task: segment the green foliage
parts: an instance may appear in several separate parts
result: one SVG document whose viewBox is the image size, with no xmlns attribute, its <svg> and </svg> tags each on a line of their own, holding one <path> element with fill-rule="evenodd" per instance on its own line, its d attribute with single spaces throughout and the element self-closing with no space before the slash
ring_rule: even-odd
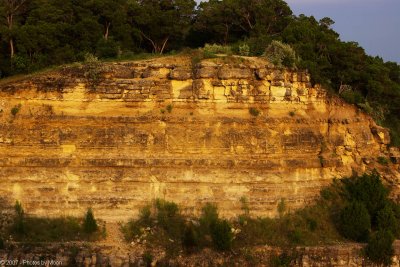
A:
<svg viewBox="0 0 400 267">
<path fill-rule="evenodd" d="M 93 210 L 90 208 L 89 208 L 86 213 L 83 223 L 83 231 L 88 234 L 92 234 L 96 232 L 98 229 L 98 227 L 96 219 L 94 217 Z"/>
<path fill-rule="evenodd" d="M 286 209 L 287 208 L 286 205 L 285 199 L 282 198 L 278 204 L 278 213 L 280 218 L 281 218 L 285 215 Z"/>
<path fill-rule="evenodd" d="M 366 253 L 370 260 L 376 263 L 387 265 L 393 252 L 392 245 L 395 236 L 400 236 L 400 206 L 388 198 L 389 194 L 389 190 L 383 185 L 378 173 L 375 171 L 371 173 L 345 179 L 340 184 L 336 184 L 340 188 L 335 191 L 340 193 L 336 195 L 336 205 L 340 211 L 340 218 L 338 226 L 343 234 L 348 238 L 358 241 L 363 241 L 367 240 L 369 235 L 368 245 L 366 249 Z M 344 208 L 340 208 L 340 202 L 349 203 Z M 372 234 L 368 234 L 368 227 L 372 228 Z M 367 219 L 368 215 L 370 219 Z"/>
<path fill-rule="evenodd" d="M 99 84 L 102 79 L 101 73 L 102 75 L 103 69 L 101 62 L 98 59 L 97 57 L 90 53 L 86 53 L 85 55 L 84 66 L 83 65 L 84 72 L 84 76 L 87 80 L 87 82 L 91 89 L 94 90 L 97 85 Z"/>
<path fill-rule="evenodd" d="M 205 44 L 204 48 L 202 49 L 203 55 L 202 57 L 206 59 L 209 58 L 213 58 L 217 57 L 217 54 L 221 54 L 230 55 L 232 54 L 231 48 L 230 46 L 226 46 L 215 44 Z"/>
<path fill-rule="evenodd" d="M 219 217 L 218 213 L 217 208 L 216 206 L 210 203 L 207 203 L 202 209 L 202 211 L 200 219 L 200 224 L 202 225 L 203 229 L 206 229 L 207 233 L 209 233 L 209 229 L 212 227 L 210 226 L 214 224 L 218 221 Z"/>
<path fill-rule="evenodd" d="M 273 255 L 270 260 L 270 266 L 273 267 L 286 267 L 293 266 L 293 262 L 295 259 L 295 257 L 284 252 L 284 253 L 277 255 Z"/>
<path fill-rule="evenodd" d="M 377 212 L 385 207 L 385 206 L 388 201 L 389 190 L 382 184 L 379 173 L 375 171 L 374 172 L 351 178 L 345 179 L 343 180 L 344 188 L 344 192 L 345 197 L 349 202 L 356 201 L 364 204 L 367 209 L 370 216 L 372 220 L 372 225 L 375 225 Z"/>
<path fill-rule="evenodd" d="M 351 90 L 346 90 L 348 91 L 343 92 L 340 96 L 346 100 L 346 102 L 350 103 L 351 104 L 359 104 L 364 102 L 364 98 L 362 94 L 360 92 Z"/>
<path fill-rule="evenodd" d="M 334 93 L 338 93 L 343 85 L 354 89 L 339 94 L 348 102 L 356 104 L 372 116 L 378 123 L 390 128 L 393 144 L 399 147 L 400 143 L 400 66 L 394 62 L 385 62 L 379 57 L 371 57 L 355 42 L 343 42 L 332 28 L 334 21 L 326 17 L 318 21 L 312 16 L 294 16 L 287 3 L 282 0 L 227 0 L 202 2 L 197 9 L 195 0 L 166 1 L 112 0 L 78 1 L 73 0 L 55 1 L 29 0 L 23 3 L 15 12 L 12 26 L 6 18 L 7 1 L 0 2 L 0 39 L 0 78 L 16 74 L 36 71 L 50 66 L 82 61 L 86 53 L 92 53 L 101 58 L 112 58 L 129 59 L 142 58 L 143 52 L 161 54 L 167 51 L 179 51 L 187 46 L 197 48 L 206 46 L 201 57 L 194 57 L 199 59 L 215 57 L 217 53 L 230 54 L 233 49 L 237 54 L 245 56 L 249 55 L 260 56 L 265 52 L 272 62 L 279 66 L 298 67 L 311 73 L 312 83 L 319 83 Z M 100 73 L 84 69 L 90 85 L 95 86 Z M 14 43 L 14 54 L 11 58 L 10 40 Z"/>
<path fill-rule="evenodd" d="M 96 55 L 100 58 L 114 58 L 118 56 L 119 52 L 119 48 L 118 43 L 113 40 L 112 38 L 108 39 L 101 38 L 98 42 L 96 46 Z"/>
<path fill-rule="evenodd" d="M 185 249 L 190 252 L 191 251 L 198 247 L 200 245 L 199 234 L 197 230 L 193 225 L 191 223 L 187 225 L 186 224 L 183 236 L 182 244 Z"/>
<path fill-rule="evenodd" d="M 289 114 L 290 117 L 294 117 L 295 116 L 295 112 L 294 111 L 290 111 Z"/>
<path fill-rule="evenodd" d="M 400 223 L 400 218 L 396 218 L 395 209 L 397 208 L 395 207 L 389 203 L 384 207 L 384 208 L 379 211 L 378 211 L 377 215 L 376 224 L 376 228 L 379 230 L 387 230 L 394 234 L 394 236 L 399 236 L 400 234 L 400 226 L 399 221 Z"/>
<path fill-rule="evenodd" d="M 166 106 L 166 109 L 168 113 L 171 113 L 173 109 L 173 105 L 171 104 L 170 104 Z"/>
<path fill-rule="evenodd" d="M 301 229 L 295 229 L 290 231 L 289 230 L 288 237 L 289 241 L 293 244 L 304 244 L 304 237 L 303 233 Z"/>
<path fill-rule="evenodd" d="M 248 199 L 244 196 L 240 198 L 241 206 L 241 210 L 242 210 L 244 214 L 243 215 L 247 217 L 248 217 L 250 212 L 250 208 L 249 206 Z"/>
<path fill-rule="evenodd" d="M 389 162 L 389 160 L 385 157 L 379 156 L 378 158 L 378 162 L 379 164 L 387 166 Z"/>
<path fill-rule="evenodd" d="M 29 58 L 23 55 L 18 55 L 18 54 L 14 56 L 11 62 L 13 66 L 15 74 L 16 73 L 25 73 L 29 71 L 30 69 L 30 67 Z"/>
<path fill-rule="evenodd" d="M 19 112 L 22 106 L 23 105 L 19 104 L 15 106 L 11 109 L 11 115 L 15 117 Z"/>
<path fill-rule="evenodd" d="M 157 220 L 158 224 L 165 232 L 168 236 L 174 240 L 181 240 L 183 232 L 184 226 L 184 221 L 182 217 L 179 213 L 179 209 L 177 204 L 163 200 L 157 199 L 156 202 L 157 216 Z"/>
<path fill-rule="evenodd" d="M 230 250 L 232 246 L 233 236 L 231 229 L 232 228 L 230 224 L 227 220 L 218 220 L 212 224 L 211 225 L 211 235 L 213 243 L 216 249 L 221 251 L 225 251 Z"/>
<path fill-rule="evenodd" d="M 226 54 L 228 55 L 232 53 L 231 48 L 230 46 L 226 46 L 215 44 L 205 44 L 203 51 L 208 54 Z"/>
<path fill-rule="evenodd" d="M 250 54 L 250 47 L 247 43 L 243 43 L 239 45 L 239 55 L 244 56 L 249 56 Z"/>
<path fill-rule="evenodd" d="M 0 250 L 5 248 L 4 242 L 2 237 L 0 235 Z"/>
<path fill-rule="evenodd" d="M 17 201 L 14 207 L 16 215 L 13 223 L 8 233 L 16 240 L 22 242 L 51 242 L 74 241 L 86 240 L 89 237 L 82 227 L 79 219 L 72 217 L 46 218 L 31 216 L 27 216 L 20 202 Z"/>
<path fill-rule="evenodd" d="M 150 251 L 147 251 L 143 253 L 142 258 L 146 266 L 147 267 L 148 267 L 152 266 L 153 258 L 154 258 Z"/>
<path fill-rule="evenodd" d="M 296 67 L 296 54 L 292 47 L 289 45 L 276 40 L 275 40 L 271 42 L 271 43 L 266 49 L 264 55 L 270 62 L 279 67 L 286 66 L 284 67 L 289 67 L 291 68 Z"/>
<path fill-rule="evenodd" d="M 14 208 L 16 215 L 14 221 L 14 223 L 12 227 L 12 231 L 16 234 L 21 236 L 25 234 L 26 230 L 25 217 L 25 213 L 21 203 L 18 201 L 16 201 Z"/>
<path fill-rule="evenodd" d="M 352 240 L 362 242 L 367 241 L 371 227 L 371 221 L 370 216 L 366 208 L 363 203 L 359 202 L 352 202 L 343 209 L 340 213 L 339 221 L 338 226 L 340 231 L 344 237 Z"/>
<path fill-rule="evenodd" d="M 131 220 L 125 225 L 121 227 L 121 231 L 122 231 L 124 235 L 126 240 L 129 241 L 139 237 L 144 234 L 144 229 L 145 229 L 149 227 L 153 227 L 155 224 L 155 220 L 152 215 L 151 208 L 151 206 L 145 206 L 140 210 L 139 214 L 139 218 L 136 220 Z"/>
<path fill-rule="evenodd" d="M 85 239 L 83 235 L 82 229 L 80 225 L 80 221 L 76 218 L 71 217 L 53 218 L 25 217 L 24 222 L 24 229 L 22 234 L 17 231 L 13 231 L 14 238 L 19 241 L 26 242 L 50 242 L 73 241 L 81 240 Z"/>
<path fill-rule="evenodd" d="M 127 224 L 123 225 L 121 229 L 127 241 L 137 240 L 149 242 L 164 247 L 166 250 L 167 254 L 172 256 L 177 255 L 184 244 L 183 243 L 187 237 L 185 234 L 186 225 L 184 219 L 180 213 L 177 204 L 175 203 L 159 199 L 154 201 L 152 209 L 148 205 L 141 210 L 138 219 L 129 221 Z"/>
<path fill-rule="evenodd" d="M 394 254 L 393 243 L 395 238 L 391 232 L 387 230 L 380 230 L 372 235 L 365 250 L 366 255 L 369 260 L 377 264 L 381 264 L 387 266 L 389 266 L 392 262 L 392 258 Z"/>
<path fill-rule="evenodd" d="M 260 115 L 260 111 L 256 108 L 253 107 L 249 108 L 249 112 L 252 116 L 256 117 Z"/>
</svg>

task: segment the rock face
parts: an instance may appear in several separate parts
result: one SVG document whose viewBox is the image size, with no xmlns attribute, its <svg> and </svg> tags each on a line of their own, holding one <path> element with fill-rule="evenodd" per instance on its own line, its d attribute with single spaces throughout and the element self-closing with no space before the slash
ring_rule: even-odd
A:
<svg viewBox="0 0 400 267">
<path fill-rule="evenodd" d="M 206 249 L 196 253 L 188 255 L 170 258 L 163 251 L 151 251 L 152 259 L 151 266 L 180 266 L 184 267 L 201 266 L 241 266 L 245 267 L 262 266 L 271 266 L 271 261 L 280 255 L 286 255 L 286 259 L 290 260 L 290 266 L 297 267 L 312 266 L 319 267 L 334 266 L 338 267 L 359 266 L 376 266 L 364 258 L 362 250 L 364 246 L 360 244 L 348 244 L 322 247 L 304 247 L 286 251 L 270 247 L 255 247 L 250 249 L 247 255 L 248 256 L 218 253 Z M 130 248 L 129 251 L 110 251 L 105 247 L 85 247 L 79 244 L 65 244 L 61 245 L 53 244 L 46 247 L 15 247 L 7 251 L 0 250 L 0 258 L 7 264 L 4 266 L 12 265 L 16 266 L 18 263 L 23 266 L 61 266 L 92 267 L 111 266 L 115 267 L 136 266 L 148 266 L 143 257 L 145 252 L 150 253 L 142 247 L 138 247 Z M 395 256 L 392 259 L 391 267 L 400 267 L 400 245 L 398 241 L 394 243 L 394 252 Z"/>
<path fill-rule="evenodd" d="M 333 179 L 379 167 L 376 162 L 378 156 L 392 157 L 394 163 L 398 164 L 398 154 L 386 150 L 390 139 L 388 131 L 376 125 L 370 117 L 318 87 L 312 87 L 308 73 L 273 68 L 260 59 L 237 59 L 237 63 L 225 64 L 218 59 L 209 60 L 193 66 L 188 58 L 164 58 L 147 61 L 122 63 L 109 63 L 94 67 L 70 67 L 18 81 L 0 83 L 0 194 L 8 199 L 10 203 L 20 199 L 28 213 L 46 216 L 73 215 L 80 216 L 89 206 L 94 209 L 96 216 L 108 221 L 126 220 L 136 214 L 139 208 L 156 198 L 161 198 L 179 203 L 187 213 L 197 213 L 206 202 L 216 202 L 222 215 L 229 217 L 241 213 L 241 198 L 246 197 L 252 215 L 275 216 L 280 199 L 285 199 L 289 208 L 298 208 L 313 200 L 321 188 Z M 392 179 L 394 188 L 398 185 L 398 166 L 391 163 L 385 173 L 388 179 Z"/>
</svg>

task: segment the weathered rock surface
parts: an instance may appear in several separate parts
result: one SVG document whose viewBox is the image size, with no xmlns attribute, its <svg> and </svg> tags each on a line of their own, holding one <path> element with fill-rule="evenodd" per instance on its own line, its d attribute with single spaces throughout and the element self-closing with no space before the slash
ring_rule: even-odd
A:
<svg viewBox="0 0 400 267">
<path fill-rule="evenodd" d="M 63 266 L 86 267 L 95 267 L 110 266 L 114 267 L 137 266 L 148 266 L 143 257 L 145 252 L 152 256 L 151 266 L 180 266 L 184 267 L 199 266 L 239 266 L 237 267 L 271 266 L 271 260 L 284 252 L 291 261 L 291 266 L 297 267 L 312 266 L 318 267 L 333 266 L 337 267 L 360 266 L 376 266 L 366 260 L 362 255 L 363 244 L 351 244 L 321 247 L 300 247 L 284 251 L 283 250 L 270 247 L 256 247 L 249 249 L 242 255 L 236 255 L 232 253 L 217 253 L 206 249 L 200 252 L 188 255 L 184 254 L 176 257 L 170 257 L 166 256 L 165 251 L 147 250 L 139 246 L 133 247 L 128 251 L 110 251 L 108 247 L 96 246 L 92 246 L 70 243 L 72 244 L 53 245 L 30 247 L 32 246 L 16 246 L 7 250 L 0 250 L 0 259 L 5 262 L 4 266 L 21 264 L 18 266 Z M 391 267 L 400 267 L 400 245 L 397 241 L 394 246 L 396 256 L 393 257 Z"/>
<path fill-rule="evenodd" d="M 196 213 L 205 202 L 217 203 L 222 214 L 229 217 L 241 212 L 240 198 L 244 197 L 248 199 L 252 215 L 274 216 L 277 212 L 277 203 L 284 197 L 289 208 L 298 208 L 313 200 L 321 188 L 333 179 L 376 168 L 385 168 L 384 173 L 396 191 L 399 187 L 399 152 L 386 150 L 390 139 L 388 131 L 376 125 L 371 118 L 353 106 L 347 104 L 318 87 L 312 87 L 307 73 L 273 69 L 268 63 L 258 59 L 248 59 L 238 65 L 207 61 L 192 67 L 186 58 L 165 58 L 139 62 L 109 63 L 99 69 L 95 80 L 85 76 L 85 67 L 72 67 L 22 80 L 0 83 L 0 194 L 10 201 L 20 200 L 28 213 L 45 216 L 73 215 L 80 216 L 89 207 L 93 208 L 97 216 L 107 221 L 127 220 L 137 213 L 138 209 L 155 198 L 163 198 L 177 202 L 188 213 Z M 378 156 L 392 158 L 388 168 L 375 163 Z M 250 107 L 261 113 L 257 116 L 250 115 Z"/>
</svg>

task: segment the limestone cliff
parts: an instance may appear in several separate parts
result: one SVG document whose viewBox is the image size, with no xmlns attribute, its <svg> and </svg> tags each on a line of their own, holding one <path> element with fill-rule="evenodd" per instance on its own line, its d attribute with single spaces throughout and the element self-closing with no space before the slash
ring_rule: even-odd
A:
<svg viewBox="0 0 400 267">
<path fill-rule="evenodd" d="M 224 216 L 233 216 L 241 212 L 240 198 L 245 197 L 248 201 L 252 215 L 275 216 L 279 200 L 285 199 L 289 209 L 303 206 L 317 196 L 321 187 L 331 182 L 333 178 L 346 176 L 378 167 L 396 191 L 399 187 L 398 151 L 393 149 L 390 153 L 387 149 L 390 139 L 388 131 L 376 125 L 370 117 L 320 88 L 311 86 L 309 74 L 303 72 L 277 69 L 260 59 L 255 58 L 211 59 L 193 65 L 188 57 L 166 57 L 138 62 L 107 63 L 97 66 L 73 66 L 12 82 L 1 82 L 0 87 L 0 193 L 12 203 L 17 199 L 23 203 L 27 212 L 39 215 L 80 215 L 91 205 L 97 216 L 109 221 L 125 220 L 133 216 L 141 206 L 156 198 L 163 198 L 179 203 L 187 213 L 197 212 L 205 202 L 215 202 Z M 385 167 L 377 163 L 378 156 L 392 157 L 394 164 Z"/>
</svg>

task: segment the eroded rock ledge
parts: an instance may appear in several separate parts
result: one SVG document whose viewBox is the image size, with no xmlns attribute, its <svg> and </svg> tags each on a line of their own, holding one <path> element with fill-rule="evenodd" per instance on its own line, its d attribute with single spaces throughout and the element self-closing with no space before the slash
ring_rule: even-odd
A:
<svg viewBox="0 0 400 267">
<path fill-rule="evenodd" d="M 85 67 L 68 67 L 27 79 L 0 84 L 0 193 L 12 203 L 17 199 L 22 202 L 27 212 L 42 216 L 81 215 L 87 207 L 92 206 L 97 216 L 107 221 L 116 221 L 129 219 L 145 204 L 156 198 L 163 198 L 179 203 L 187 213 L 196 213 L 205 202 L 217 203 L 222 214 L 229 217 L 241 213 L 240 197 L 248 198 L 251 215 L 274 216 L 277 212 L 277 203 L 284 198 L 289 208 L 300 207 L 313 200 L 321 188 L 333 179 L 376 168 L 380 168 L 397 193 L 399 189 L 399 152 L 394 149 L 388 151 L 387 146 L 390 142 L 389 131 L 376 125 L 371 118 L 353 106 L 347 104 L 318 87 L 313 87 L 306 72 L 276 69 L 263 60 L 254 58 L 237 59 L 239 63 L 224 64 L 221 59 L 207 60 L 193 66 L 188 58 L 174 57 L 137 62 L 107 63 L 92 69 Z M 393 162 L 386 168 L 376 162 L 378 156 L 391 157 Z M 249 108 L 259 112 L 258 116 L 250 115 Z"/>
</svg>

